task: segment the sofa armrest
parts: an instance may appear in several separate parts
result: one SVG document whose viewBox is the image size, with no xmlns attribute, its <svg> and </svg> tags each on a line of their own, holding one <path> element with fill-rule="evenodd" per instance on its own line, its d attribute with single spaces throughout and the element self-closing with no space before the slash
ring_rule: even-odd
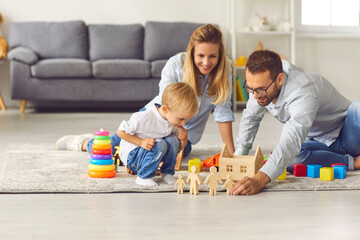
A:
<svg viewBox="0 0 360 240">
<path fill-rule="evenodd" d="M 8 53 L 8 59 L 13 60 L 14 60 L 27 64 L 31 65 L 36 63 L 37 61 L 38 63 L 39 58 L 35 52 L 28 48 L 22 47 L 18 47 L 13 49 Z"/>
</svg>

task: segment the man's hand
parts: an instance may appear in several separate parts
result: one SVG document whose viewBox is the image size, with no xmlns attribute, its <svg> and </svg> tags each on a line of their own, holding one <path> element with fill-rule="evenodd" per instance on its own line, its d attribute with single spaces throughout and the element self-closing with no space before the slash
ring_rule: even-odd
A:
<svg viewBox="0 0 360 240">
<path fill-rule="evenodd" d="M 144 138 L 146 139 L 142 139 L 141 142 L 140 146 L 145 149 L 149 151 L 151 150 L 156 143 L 155 139 L 153 138 Z"/>
<path fill-rule="evenodd" d="M 240 180 L 235 186 L 232 190 L 234 196 L 235 195 L 252 195 L 258 193 L 267 184 L 271 181 L 269 177 L 265 173 L 258 171 L 252 178 L 248 177 L 245 177 Z"/>
<path fill-rule="evenodd" d="M 179 129 L 178 134 L 178 139 L 180 140 L 181 146 L 180 144 L 180 149 L 179 149 L 180 151 L 184 149 L 187 143 L 188 139 L 188 137 L 187 130 L 182 127 L 177 128 Z"/>
</svg>

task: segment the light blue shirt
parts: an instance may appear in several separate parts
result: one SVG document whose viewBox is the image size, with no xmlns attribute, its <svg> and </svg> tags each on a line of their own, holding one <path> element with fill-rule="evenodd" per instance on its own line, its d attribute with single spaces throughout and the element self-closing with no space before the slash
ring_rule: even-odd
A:
<svg viewBox="0 0 360 240">
<path fill-rule="evenodd" d="M 212 98 L 207 96 L 207 91 L 209 86 L 209 82 L 208 75 L 200 75 L 200 80 L 202 88 L 202 95 L 198 97 L 199 107 L 199 111 L 193 118 L 189 119 L 184 127 L 188 132 L 188 138 L 191 143 L 195 144 L 200 141 L 205 128 L 206 123 L 212 110 L 213 110 L 214 117 L 216 122 L 224 122 L 235 121 L 233 113 L 231 109 L 231 90 L 229 90 L 229 96 L 225 103 L 221 103 L 214 105 L 212 103 Z M 163 92 L 166 86 L 172 83 L 181 82 L 183 78 L 183 67 L 182 63 L 185 59 L 186 53 L 179 53 L 168 60 L 165 66 L 162 71 L 161 78 L 159 85 L 159 95 L 155 97 L 152 101 L 148 103 L 145 107 L 147 109 L 155 103 L 161 104 L 161 100 Z M 229 59 L 227 62 L 227 76 L 230 82 L 230 86 L 232 86 L 232 72 L 231 63 Z"/>
<path fill-rule="evenodd" d="M 336 139 L 344 123 L 348 108 L 351 102 L 339 93 L 330 82 L 323 77 L 313 72 L 307 71 L 284 60 L 282 60 L 285 77 L 280 94 L 275 104 L 271 103 L 267 106 L 259 106 L 251 93 L 249 100 L 243 113 L 236 142 L 236 155 L 247 155 L 252 146 L 253 142 L 258 130 L 260 122 L 265 114 L 266 109 L 284 125 L 279 142 L 274 149 L 267 162 L 260 170 L 269 176 L 272 182 L 285 171 L 284 170 L 294 159 L 300 151 L 302 143 L 307 139 L 312 139 L 330 146 Z"/>
</svg>

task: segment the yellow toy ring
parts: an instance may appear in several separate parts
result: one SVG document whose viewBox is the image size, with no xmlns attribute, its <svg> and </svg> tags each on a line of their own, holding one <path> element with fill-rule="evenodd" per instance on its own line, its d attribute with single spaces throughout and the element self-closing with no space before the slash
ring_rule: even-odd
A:
<svg viewBox="0 0 360 240">
<path fill-rule="evenodd" d="M 111 144 L 111 140 L 94 140 L 94 142 L 93 143 L 97 145 L 106 145 Z"/>
<path fill-rule="evenodd" d="M 115 170 L 109 171 L 97 172 L 89 170 L 88 173 L 89 176 L 95 178 L 111 178 L 116 176 L 116 172 Z"/>
<path fill-rule="evenodd" d="M 93 144 L 92 147 L 92 149 L 98 150 L 105 149 L 111 149 L 112 147 L 110 144 L 104 145 Z"/>
<path fill-rule="evenodd" d="M 115 165 L 114 164 L 108 165 L 99 165 L 89 164 L 88 167 L 88 169 L 95 172 L 110 171 L 114 170 L 115 169 Z"/>
</svg>

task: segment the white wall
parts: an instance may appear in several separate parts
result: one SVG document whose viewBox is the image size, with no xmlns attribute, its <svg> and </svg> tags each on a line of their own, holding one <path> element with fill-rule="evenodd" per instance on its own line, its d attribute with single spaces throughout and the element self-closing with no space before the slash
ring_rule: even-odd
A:
<svg viewBox="0 0 360 240">
<path fill-rule="evenodd" d="M 0 0 L 0 9 L 5 21 L 1 28 L 7 38 L 9 22 L 28 21 L 55 21 L 80 19 L 88 23 L 115 23 L 119 24 L 136 23 L 144 23 L 149 20 L 160 21 L 183 21 L 207 23 L 214 23 L 219 25 L 224 33 L 226 44 L 228 40 L 228 0 L 101 0 L 23 0 Z M 353 100 L 359 98 L 360 78 L 357 71 L 360 64 L 360 39 L 345 40 L 337 39 L 301 39 L 297 40 L 297 51 L 296 64 L 326 76 L 348 99 Z M 7 60 L 0 65 L 0 91 L 7 106 L 17 107 L 19 103 L 10 99 L 10 87 L 9 64 Z M 281 4 L 282 0 L 271 0 L 277 5 Z M 278 9 L 283 12 L 284 7 L 278 7 L 271 10 Z M 226 47 L 229 51 L 229 43 Z"/>
</svg>

